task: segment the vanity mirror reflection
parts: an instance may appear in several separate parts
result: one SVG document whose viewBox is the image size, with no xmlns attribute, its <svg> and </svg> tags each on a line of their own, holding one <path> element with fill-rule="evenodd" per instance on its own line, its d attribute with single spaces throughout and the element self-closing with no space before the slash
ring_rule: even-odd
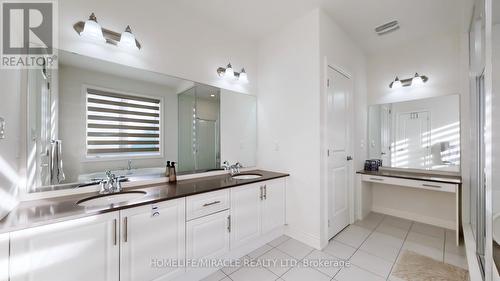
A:
<svg viewBox="0 0 500 281">
<path fill-rule="evenodd" d="M 436 170 L 456 172 L 460 172 L 460 119 L 459 98 L 458 94 L 445 96 L 393 103 L 373 105 L 369 107 L 368 129 L 369 127 L 369 159 L 381 159 L 384 167 L 432 170 Z"/>
<path fill-rule="evenodd" d="M 222 162 L 227 161 L 231 163 L 239 162 L 245 167 L 253 167 L 256 163 L 256 96 L 238 93 L 190 81 L 59 50 L 58 69 L 42 71 L 36 69 L 28 70 L 26 102 L 27 119 L 26 138 L 26 154 L 27 192 L 35 192 L 80 187 L 93 184 L 104 178 L 107 170 L 130 181 L 157 178 L 164 176 L 167 160 L 177 162 L 179 174 L 184 174 L 220 170 Z"/>
</svg>

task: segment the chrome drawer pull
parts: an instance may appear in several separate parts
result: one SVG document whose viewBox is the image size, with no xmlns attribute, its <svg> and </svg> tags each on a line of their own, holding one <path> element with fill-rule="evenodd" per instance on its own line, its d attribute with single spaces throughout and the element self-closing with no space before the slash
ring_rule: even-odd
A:
<svg viewBox="0 0 500 281">
<path fill-rule="evenodd" d="M 423 184 L 421 185 L 425 187 L 438 188 L 442 188 L 442 186 L 434 185 L 427 184 Z"/>
<path fill-rule="evenodd" d="M 370 178 L 370 180 L 380 181 L 384 181 L 384 179 L 376 178 Z"/>
<path fill-rule="evenodd" d="M 203 207 L 207 207 L 213 205 L 215 205 L 221 203 L 221 201 L 215 201 L 213 202 L 204 204 Z"/>
</svg>

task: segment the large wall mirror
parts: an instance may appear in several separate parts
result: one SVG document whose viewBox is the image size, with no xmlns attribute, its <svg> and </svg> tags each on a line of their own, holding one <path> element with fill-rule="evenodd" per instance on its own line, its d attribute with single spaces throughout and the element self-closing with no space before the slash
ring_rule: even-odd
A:
<svg viewBox="0 0 500 281">
<path fill-rule="evenodd" d="M 90 185 L 104 178 L 107 170 L 131 181 L 164 176 L 166 161 L 177 161 L 179 174 L 183 174 L 219 170 L 224 161 L 239 162 L 245 167 L 256 166 L 256 98 L 251 95 L 243 94 L 164 75 L 59 50 L 58 69 L 46 70 L 33 69 L 28 71 L 26 108 L 27 112 L 27 158 L 28 192 L 34 192 Z"/>
<path fill-rule="evenodd" d="M 369 107 L 369 158 L 374 159 L 382 159 L 383 165 L 387 167 L 460 172 L 460 107 L 458 94 L 439 97 L 386 104 L 373 105 Z"/>
</svg>

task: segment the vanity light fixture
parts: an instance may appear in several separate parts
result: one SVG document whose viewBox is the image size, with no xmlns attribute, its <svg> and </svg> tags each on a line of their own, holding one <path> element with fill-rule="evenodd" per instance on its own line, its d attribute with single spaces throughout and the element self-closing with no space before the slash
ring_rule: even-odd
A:
<svg viewBox="0 0 500 281">
<path fill-rule="evenodd" d="M 91 13 L 89 19 L 84 22 L 80 21 L 73 25 L 74 30 L 83 38 L 96 42 L 105 42 L 109 44 L 130 49 L 134 49 L 136 50 L 141 49 L 141 45 L 135 37 L 131 30 L 129 25 L 122 34 L 108 29 L 103 28 L 97 23 L 97 19 L 94 13 Z"/>
<path fill-rule="evenodd" d="M 395 80 L 389 84 L 389 87 L 393 89 L 397 89 L 402 87 L 415 86 L 421 85 L 427 82 L 428 81 L 428 77 L 424 75 L 420 75 L 417 73 L 415 73 L 415 76 L 411 78 L 401 80 L 396 76 Z"/>
<path fill-rule="evenodd" d="M 237 80 L 243 83 L 248 83 L 248 76 L 244 68 L 242 68 L 241 72 L 235 72 L 232 67 L 231 63 L 229 63 L 226 68 L 220 66 L 217 70 L 219 77 L 224 78 L 230 80 Z"/>
<path fill-rule="evenodd" d="M 139 48 L 137 44 L 136 45 L 136 40 L 135 36 L 132 32 L 132 31 L 129 25 L 128 24 L 125 30 L 121 35 L 120 40 L 117 44 L 119 47 L 126 48 L 134 49 L 138 50 Z"/>
<path fill-rule="evenodd" d="M 103 35 L 102 29 L 98 22 L 96 17 L 94 13 L 91 13 L 88 20 L 86 20 L 83 26 L 83 30 L 79 33 L 82 38 L 92 41 L 103 42 L 107 41 L 106 40 Z"/>
</svg>

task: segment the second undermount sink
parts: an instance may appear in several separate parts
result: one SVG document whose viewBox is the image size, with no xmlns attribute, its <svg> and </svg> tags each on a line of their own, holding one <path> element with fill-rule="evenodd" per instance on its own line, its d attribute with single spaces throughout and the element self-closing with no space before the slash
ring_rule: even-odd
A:
<svg viewBox="0 0 500 281">
<path fill-rule="evenodd" d="M 240 174 L 232 176 L 233 179 L 240 180 L 245 180 L 261 178 L 264 175 L 258 174 Z"/>
<path fill-rule="evenodd" d="M 121 203 L 140 198 L 146 195 L 146 192 L 142 191 L 126 191 L 124 192 L 114 193 L 89 197 L 78 201 L 77 205 L 85 207 L 100 207 L 107 206 L 113 204 Z"/>
</svg>

